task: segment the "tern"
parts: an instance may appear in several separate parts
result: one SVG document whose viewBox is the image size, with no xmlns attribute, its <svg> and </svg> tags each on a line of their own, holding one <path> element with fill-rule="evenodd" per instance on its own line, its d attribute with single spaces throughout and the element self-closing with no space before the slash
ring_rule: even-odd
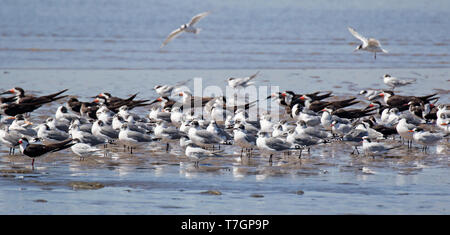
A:
<svg viewBox="0 0 450 235">
<path fill-rule="evenodd" d="M 142 133 L 130 130 L 127 123 L 123 123 L 122 126 L 118 135 L 118 139 L 125 144 L 125 145 L 130 147 L 130 154 L 132 154 L 133 147 L 135 148 L 143 144 L 145 144 L 153 141 L 153 139 L 150 135 L 142 134 Z"/>
<path fill-rule="evenodd" d="M 65 121 L 69 122 L 75 119 L 78 119 L 79 117 L 79 116 L 72 113 L 69 113 L 67 107 L 65 106 L 59 106 L 55 114 L 55 118 L 60 121 Z"/>
<path fill-rule="evenodd" d="M 208 147 L 209 145 L 222 144 L 228 144 L 221 137 L 217 135 L 206 130 L 200 129 L 200 126 L 198 121 L 197 120 L 193 120 L 190 125 L 193 125 L 189 128 L 188 135 L 189 139 L 194 143 L 197 145 L 204 147 Z"/>
<path fill-rule="evenodd" d="M 398 123 L 396 126 L 396 129 L 398 133 L 402 138 L 407 139 L 408 143 L 408 148 L 411 148 L 412 146 L 413 137 L 414 131 L 413 131 L 416 126 L 407 122 L 408 121 L 404 118 L 402 118 Z"/>
<path fill-rule="evenodd" d="M 379 96 L 383 97 L 384 101 L 387 105 L 389 107 L 394 108 L 394 107 L 399 109 L 399 111 L 403 111 L 408 110 L 409 106 L 408 103 L 412 101 L 413 101 L 426 104 L 433 100 L 437 100 L 440 98 L 438 97 L 433 97 L 438 94 L 436 93 L 430 95 L 422 96 L 409 96 L 395 95 L 394 92 L 390 91 L 384 91 L 379 94 Z"/>
<path fill-rule="evenodd" d="M 98 137 L 104 139 L 105 145 L 107 142 L 111 142 L 118 138 L 119 132 L 113 129 L 112 126 L 106 124 L 102 121 L 100 120 L 98 120 L 94 122 L 92 126 L 91 132 L 93 135 Z"/>
<path fill-rule="evenodd" d="M 209 124 L 206 129 L 207 131 L 216 135 L 223 139 L 226 142 L 230 141 L 232 138 L 232 136 L 223 129 L 219 127 L 216 121 L 215 120 L 211 120 Z"/>
<path fill-rule="evenodd" d="M 225 150 L 220 150 L 212 151 L 203 149 L 193 143 L 188 143 L 185 150 L 185 154 L 190 160 L 194 161 L 195 166 L 198 167 L 199 161 L 201 161 L 207 158 L 214 157 L 218 157 L 222 156 L 219 154 L 221 153 Z"/>
<path fill-rule="evenodd" d="M 356 128 L 354 129 L 353 129 L 349 132 L 343 136 L 343 140 L 347 142 L 347 143 L 351 143 L 354 147 L 354 149 L 352 153 L 350 154 L 354 154 L 355 150 L 359 155 L 359 149 L 358 151 L 357 146 L 363 141 L 363 137 L 368 136 L 369 136 L 369 133 L 367 129 L 360 128 Z"/>
<path fill-rule="evenodd" d="M 178 36 L 183 32 L 187 32 L 197 34 L 199 33 L 201 29 L 197 28 L 194 27 L 195 24 L 201 20 L 201 19 L 210 14 L 209 10 L 208 12 L 204 12 L 196 15 L 191 19 L 189 23 L 181 25 L 180 27 L 175 30 L 171 32 L 162 44 L 160 48 L 164 47 L 167 44 L 173 39 Z"/>
<path fill-rule="evenodd" d="M 164 97 L 169 97 L 171 96 L 173 91 L 177 88 L 184 85 L 192 79 L 188 79 L 188 80 L 180 82 L 174 85 L 157 85 L 153 88 L 159 96 Z"/>
<path fill-rule="evenodd" d="M 304 148 L 308 148 L 308 152 L 310 152 L 310 146 L 315 145 L 328 142 L 324 139 L 319 138 L 302 133 L 298 133 L 295 129 L 291 130 L 290 130 L 286 138 L 287 143 L 291 144 L 293 146 L 297 146 L 301 147 L 300 149 L 299 158 L 301 157 L 302 149 Z"/>
<path fill-rule="evenodd" d="M 384 143 L 374 142 L 371 141 L 368 136 L 364 136 L 363 138 L 362 136 L 363 141 L 362 148 L 366 156 L 369 155 L 380 155 L 385 153 L 392 149 L 394 149 L 399 147 L 401 146 L 387 147 L 386 147 Z"/>
<path fill-rule="evenodd" d="M 298 121 L 296 124 L 295 130 L 298 134 L 308 136 L 310 136 L 323 139 L 332 137 L 332 134 L 326 131 L 324 131 L 315 127 L 309 126 L 308 126 L 306 122 L 302 121 Z"/>
<path fill-rule="evenodd" d="M 231 77 L 230 77 L 227 79 L 228 83 L 229 86 L 235 89 L 244 88 L 245 88 L 250 85 L 254 84 L 251 80 L 255 78 L 256 78 L 259 73 L 259 71 L 254 74 L 248 77 L 241 78 Z"/>
<path fill-rule="evenodd" d="M 361 41 L 362 41 L 362 45 L 361 43 L 354 51 L 363 50 L 371 52 L 375 53 L 374 54 L 374 59 L 376 59 L 376 53 L 379 52 L 388 53 L 388 51 L 382 48 L 381 49 L 381 45 L 379 41 L 373 38 L 366 38 L 361 35 L 352 28 L 350 27 L 348 27 L 348 29 L 352 35 Z"/>
<path fill-rule="evenodd" d="M 167 142 L 166 148 L 166 152 L 170 151 L 169 150 L 169 142 L 180 139 L 182 137 L 187 135 L 175 127 L 173 126 L 169 126 L 167 122 L 165 121 L 159 121 L 154 129 L 154 134 L 156 138 L 159 138 L 166 142 Z"/>
<path fill-rule="evenodd" d="M 447 134 L 450 133 L 450 113 L 447 117 L 447 114 L 443 113 L 441 113 L 437 119 L 436 122 L 437 127 L 439 128 Z"/>
<path fill-rule="evenodd" d="M 161 107 L 152 107 L 148 115 L 148 118 L 153 121 L 164 121 L 171 122 L 171 114 L 169 109 L 162 110 Z"/>
<path fill-rule="evenodd" d="M 2 142 L 2 143 L 10 148 L 9 155 L 14 155 L 15 147 L 19 145 L 18 141 L 19 141 L 22 136 L 21 134 L 15 131 L 10 131 L 8 127 L 9 126 L 4 126 L 4 127 L 0 129 L 0 142 Z"/>
<path fill-rule="evenodd" d="M 77 155 L 80 157 L 80 160 L 84 159 L 86 156 L 90 156 L 96 154 L 97 154 L 101 151 L 102 151 L 101 149 L 94 147 L 86 143 L 81 142 L 81 140 L 77 139 L 73 139 L 73 143 L 75 143 L 75 144 L 71 146 L 71 150 Z"/>
<path fill-rule="evenodd" d="M 287 142 L 279 138 L 274 137 L 270 137 L 267 132 L 259 132 L 256 140 L 256 144 L 259 149 L 262 153 L 265 153 L 270 154 L 269 161 L 271 164 L 273 154 L 283 152 L 294 150 L 298 150 L 299 148 L 290 143 Z"/>
<path fill-rule="evenodd" d="M 243 153 L 244 149 L 250 150 L 250 157 L 251 155 L 251 151 L 255 146 L 256 148 L 256 136 L 250 134 L 245 130 L 245 126 L 239 123 L 238 127 L 234 128 L 233 132 L 233 136 L 234 142 L 237 146 L 241 147 L 241 158 Z"/>
<path fill-rule="evenodd" d="M 94 135 L 89 132 L 85 132 L 80 129 L 79 123 L 75 122 L 74 122 L 70 125 L 69 129 L 69 132 L 73 139 L 78 139 L 81 143 L 85 143 L 90 145 L 93 146 L 101 144 L 105 144 L 105 139 Z"/>
<path fill-rule="evenodd" d="M 30 122 L 24 119 L 23 115 L 16 115 L 14 120 L 9 127 L 9 130 L 18 132 L 22 135 L 27 136 L 31 138 L 35 136 L 36 136 L 37 132 L 32 128 L 33 123 Z"/>
<path fill-rule="evenodd" d="M 384 84 L 385 84 L 392 88 L 393 91 L 396 87 L 398 87 L 405 86 L 413 83 L 417 80 L 414 79 L 410 80 L 402 80 L 396 77 L 392 77 L 391 75 L 387 74 L 386 73 L 383 77 Z"/>
<path fill-rule="evenodd" d="M 366 99 L 371 101 L 376 99 L 380 98 L 379 95 L 382 92 L 379 90 L 367 89 L 369 90 L 361 90 L 359 94 L 362 95 L 363 95 L 367 98 Z"/>
<path fill-rule="evenodd" d="M 332 130 L 332 132 L 339 135 L 339 136 L 343 136 L 349 133 L 352 129 L 352 124 L 349 124 L 341 123 L 337 120 L 333 120 L 331 124 Z"/>
<path fill-rule="evenodd" d="M 71 136 L 67 133 L 56 129 L 50 129 L 50 127 L 46 124 L 40 124 L 40 125 L 37 132 L 37 137 L 45 141 L 46 142 L 52 143 L 62 141 L 67 139 Z"/>
<path fill-rule="evenodd" d="M 45 120 L 45 124 L 47 124 L 48 125 L 50 129 L 54 130 L 55 129 L 60 130 L 58 131 L 68 132 L 70 124 L 71 123 L 74 121 L 70 121 L 70 122 L 65 119 L 61 120 L 57 120 L 54 118 L 50 117 Z M 79 119 L 75 119 L 78 120 L 79 122 Z"/>
<path fill-rule="evenodd" d="M 426 131 L 421 128 L 414 128 L 413 131 L 413 140 L 422 145 L 423 146 L 422 149 L 424 152 L 429 147 L 427 146 L 433 145 L 445 138 L 443 137 L 449 136 L 441 133 L 434 133 L 427 131 Z"/>
</svg>

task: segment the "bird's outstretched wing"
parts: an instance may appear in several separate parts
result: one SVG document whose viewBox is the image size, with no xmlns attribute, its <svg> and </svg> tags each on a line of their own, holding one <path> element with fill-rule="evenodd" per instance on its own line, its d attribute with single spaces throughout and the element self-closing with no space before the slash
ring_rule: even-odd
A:
<svg viewBox="0 0 450 235">
<path fill-rule="evenodd" d="M 366 44 L 368 43 L 368 39 L 364 37 L 354 30 L 353 28 L 349 27 L 348 28 L 348 29 L 353 36 L 360 40 L 364 43 Z"/>
<path fill-rule="evenodd" d="M 204 12 L 194 16 L 191 20 L 188 25 L 191 26 L 192 26 L 198 22 L 199 20 L 208 15 L 212 12 L 209 11 L 208 12 Z"/>
<path fill-rule="evenodd" d="M 250 80 L 254 78 L 258 75 L 260 71 L 257 71 L 257 72 L 249 77 L 249 81 Z"/>
<path fill-rule="evenodd" d="M 171 32 L 162 44 L 161 47 L 161 48 L 165 46 L 168 43 L 174 38 L 180 34 L 180 33 L 184 31 L 184 29 L 182 29 L 181 27 Z"/>
</svg>

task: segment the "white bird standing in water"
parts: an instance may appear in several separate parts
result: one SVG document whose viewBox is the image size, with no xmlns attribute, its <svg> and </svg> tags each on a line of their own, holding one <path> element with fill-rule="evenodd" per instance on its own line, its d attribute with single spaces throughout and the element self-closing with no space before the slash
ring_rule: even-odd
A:
<svg viewBox="0 0 450 235">
<path fill-rule="evenodd" d="M 195 16 L 191 19 L 189 23 L 181 25 L 179 28 L 171 32 L 162 44 L 161 47 L 162 48 L 163 47 L 182 32 L 187 32 L 197 34 L 201 31 L 200 30 L 199 28 L 195 28 L 194 25 L 201 19 L 206 16 L 210 14 L 209 10 L 208 12 L 201 13 Z"/>
<path fill-rule="evenodd" d="M 385 143 L 372 142 L 369 138 L 368 136 L 364 136 L 363 138 L 362 136 L 363 142 L 362 148 L 366 156 L 367 155 L 380 155 L 385 153 L 392 149 L 400 147 L 401 146 L 387 147 L 386 148 Z"/>
<path fill-rule="evenodd" d="M 361 35 L 352 28 L 350 27 L 348 27 L 348 29 L 353 36 L 362 41 L 362 45 L 361 43 L 354 51 L 363 50 L 371 52 L 374 52 L 374 57 L 376 60 L 376 53 L 379 52 L 388 53 L 388 51 L 382 48 L 381 49 L 381 45 L 379 41 L 373 38 L 366 38 Z"/>
<path fill-rule="evenodd" d="M 71 146 L 71 149 L 74 153 L 80 157 L 80 160 L 84 159 L 87 156 L 94 155 L 98 155 L 101 156 L 101 154 L 99 155 L 99 154 L 102 150 L 85 143 L 83 143 L 78 139 L 73 139 L 73 142 L 77 144 L 75 144 Z"/>
<path fill-rule="evenodd" d="M 218 150 L 214 151 L 206 150 L 198 146 L 197 146 L 193 143 L 188 143 L 186 148 L 185 151 L 185 155 L 192 161 L 194 161 L 195 166 L 198 167 L 199 161 L 200 161 L 207 158 L 214 157 L 219 157 L 222 155 L 218 155 L 224 151 L 225 150 Z"/>
<path fill-rule="evenodd" d="M 383 77 L 383 79 L 384 83 L 390 87 L 394 90 L 396 87 L 405 86 L 411 84 L 416 81 L 414 79 L 408 80 L 402 80 L 396 77 L 392 77 L 391 75 L 387 74 L 386 73 Z"/>
<path fill-rule="evenodd" d="M 427 131 L 424 130 L 420 128 L 414 128 L 413 131 L 413 137 L 414 141 L 415 141 L 423 146 L 422 149 L 422 151 L 426 151 L 426 150 L 430 145 L 434 145 L 443 139 L 449 134 L 445 135 L 442 133 L 434 133 Z"/>
</svg>

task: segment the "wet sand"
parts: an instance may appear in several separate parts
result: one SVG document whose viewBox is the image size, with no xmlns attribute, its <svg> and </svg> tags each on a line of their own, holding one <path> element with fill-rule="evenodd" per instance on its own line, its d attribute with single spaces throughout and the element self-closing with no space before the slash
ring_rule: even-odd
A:
<svg viewBox="0 0 450 235">
<path fill-rule="evenodd" d="M 420 151 L 416 143 L 411 151 L 404 146 L 379 157 L 366 157 L 362 155 L 351 155 L 352 146 L 340 142 L 312 147 L 309 154 L 304 151 L 300 160 L 294 152 L 291 156 L 275 155 L 273 164 L 268 163 L 268 158 L 256 152 L 252 158 L 239 158 L 240 148 L 233 146 L 222 146 L 226 149 L 224 157 L 204 160 L 197 168 L 186 158 L 177 144 L 173 144 L 169 154 L 165 153 L 165 144 L 153 143 L 138 149 L 132 154 L 124 153 L 122 146 L 108 146 L 109 156 L 94 156 L 81 160 L 68 149 L 36 160 L 35 169 L 31 171 L 31 159 L 16 152 L 16 156 L 8 156 L 8 148 L 0 145 L 0 207 L 2 214 L 450 214 L 450 182 L 448 178 L 450 143 L 444 141 L 433 147 L 426 154 Z M 78 95 L 81 100 L 107 90 L 120 98 L 140 91 L 138 98 L 155 98 L 153 86 L 169 80 L 173 83 L 195 77 L 203 77 L 203 87 L 218 84 L 225 88 L 225 79 L 231 75 L 238 76 L 252 74 L 254 70 L 42 70 L 1 70 L 2 87 L 7 88 L 19 86 L 36 94 L 43 94 L 68 88 L 67 94 Z M 449 69 L 323 69 L 312 70 L 261 70 L 257 85 L 280 85 L 280 90 L 290 89 L 300 93 L 319 90 L 332 90 L 334 94 L 342 97 L 355 96 L 362 99 L 358 94 L 362 88 L 386 88 L 380 77 L 386 73 L 401 77 L 416 77 L 418 83 L 398 89 L 399 94 L 423 94 L 440 93 L 439 103 L 449 103 Z M 38 123 L 54 113 L 56 103 L 41 108 L 31 115 L 33 122 Z M 149 110 L 143 108 L 134 110 L 139 115 L 147 115 Z M 386 141 L 386 145 L 399 145 L 399 139 Z"/>
</svg>

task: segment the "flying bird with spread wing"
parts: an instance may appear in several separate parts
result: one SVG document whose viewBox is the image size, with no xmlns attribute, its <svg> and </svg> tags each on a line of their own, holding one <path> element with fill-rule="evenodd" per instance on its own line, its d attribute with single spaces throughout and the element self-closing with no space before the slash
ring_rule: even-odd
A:
<svg viewBox="0 0 450 235">
<path fill-rule="evenodd" d="M 162 42 L 161 48 L 165 46 L 167 44 L 173 39 L 178 36 L 183 32 L 187 32 L 197 34 L 199 33 L 201 29 L 199 28 L 195 28 L 194 25 L 199 21 L 206 16 L 210 14 L 210 11 L 206 12 L 204 12 L 196 15 L 191 19 L 189 23 L 181 25 L 180 27 L 170 33 L 163 43 Z"/>
<path fill-rule="evenodd" d="M 362 41 L 362 45 L 361 43 L 354 51 L 363 50 L 371 52 L 374 52 L 374 57 L 376 60 L 376 53 L 379 52 L 388 53 L 388 51 L 382 48 L 380 43 L 377 39 L 371 38 L 367 38 L 361 35 L 352 28 L 350 27 L 348 27 L 348 29 L 352 35 L 361 41 Z"/>
</svg>

